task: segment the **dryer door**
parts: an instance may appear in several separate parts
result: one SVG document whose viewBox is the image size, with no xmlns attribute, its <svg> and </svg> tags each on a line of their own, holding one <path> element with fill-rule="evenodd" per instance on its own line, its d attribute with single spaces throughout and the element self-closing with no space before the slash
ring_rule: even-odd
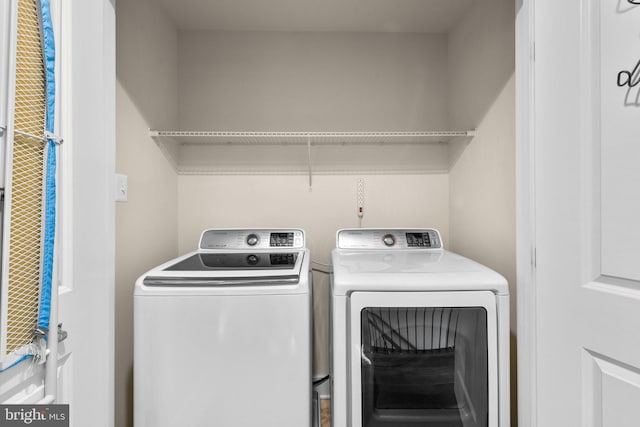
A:
<svg viewBox="0 0 640 427">
<path fill-rule="evenodd" d="M 497 316 L 495 295 L 488 291 L 472 292 L 357 292 L 352 294 L 350 304 L 350 363 L 352 416 L 352 425 L 366 427 L 417 427 L 498 427 Z"/>
</svg>

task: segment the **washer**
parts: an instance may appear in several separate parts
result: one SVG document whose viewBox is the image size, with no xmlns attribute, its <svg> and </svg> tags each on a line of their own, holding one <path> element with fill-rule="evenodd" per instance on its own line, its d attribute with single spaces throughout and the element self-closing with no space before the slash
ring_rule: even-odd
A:
<svg viewBox="0 0 640 427">
<path fill-rule="evenodd" d="M 311 425 L 311 289 L 309 269 L 310 255 L 305 246 L 305 233 L 299 229 L 210 229 L 202 233 L 197 250 L 168 262 L 142 275 L 136 282 L 134 300 L 134 421 L 136 427 L 217 426 L 263 427 L 268 426 L 298 427 Z"/>
<path fill-rule="evenodd" d="M 507 427 L 509 423 L 509 299 L 507 281 L 497 273 L 471 260 L 444 250 L 440 233 L 433 229 L 344 229 L 337 232 L 336 248 L 332 253 L 331 305 L 332 367 L 332 418 L 334 427 Z"/>
</svg>

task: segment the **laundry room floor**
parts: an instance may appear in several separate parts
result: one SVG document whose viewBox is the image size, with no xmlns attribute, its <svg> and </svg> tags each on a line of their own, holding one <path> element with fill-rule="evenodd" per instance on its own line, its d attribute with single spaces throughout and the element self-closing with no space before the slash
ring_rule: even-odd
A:
<svg viewBox="0 0 640 427">
<path fill-rule="evenodd" d="M 320 402 L 321 427 L 330 427 L 331 425 L 331 421 L 330 400 L 328 399 L 321 399 Z"/>
</svg>

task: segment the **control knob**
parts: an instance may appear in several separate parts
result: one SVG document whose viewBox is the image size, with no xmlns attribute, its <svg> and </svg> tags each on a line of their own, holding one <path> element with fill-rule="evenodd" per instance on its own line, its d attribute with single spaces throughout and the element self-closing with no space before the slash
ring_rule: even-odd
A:
<svg viewBox="0 0 640 427">
<path fill-rule="evenodd" d="M 395 237 L 391 234 L 387 234 L 383 236 L 383 240 L 382 238 L 384 244 L 389 247 L 393 246 L 395 243 Z"/>
<path fill-rule="evenodd" d="M 252 254 L 247 256 L 247 263 L 250 265 L 257 265 L 259 261 L 259 257 L 256 255 Z"/>
<path fill-rule="evenodd" d="M 249 246 L 255 246 L 259 241 L 259 237 L 255 234 L 251 233 L 253 234 L 248 235 L 246 241 Z"/>
</svg>

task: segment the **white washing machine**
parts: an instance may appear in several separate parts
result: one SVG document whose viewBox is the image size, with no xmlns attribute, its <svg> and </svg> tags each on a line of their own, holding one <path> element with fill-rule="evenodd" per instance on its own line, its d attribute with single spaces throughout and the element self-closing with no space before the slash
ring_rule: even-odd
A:
<svg viewBox="0 0 640 427">
<path fill-rule="evenodd" d="M 224 230 L 213 229 L 202 232 L 198 250 L 168 262 L 144 274 L 136 281 L 134 301 L 134 423 L 136 427 L 216 426 L 225 427 L 302 427 L 311 425 L 311 288 L 309 271 L 310 255 L 305 246 L 305 233 L 298 229 L 276 229 Z"/>
<path fill-rule="evenodd" d="M 497 273 L 471 260 L 444 250 L 439 232 L 432 229 L 346 229 L 338 231 L 336 248 L 332 253 L 332 305 L 331 324 L 332 346 L 332 418 L 334 427 L 509 427 L 509 301 L 507 281 Z"/>
</svg>

